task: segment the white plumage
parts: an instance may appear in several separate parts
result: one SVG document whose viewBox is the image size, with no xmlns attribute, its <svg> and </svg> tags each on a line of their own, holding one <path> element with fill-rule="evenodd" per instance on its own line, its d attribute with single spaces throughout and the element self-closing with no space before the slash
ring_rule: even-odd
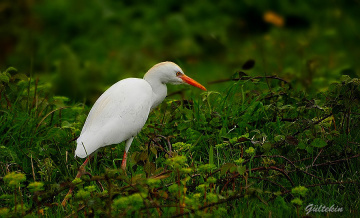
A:
<svg viewBox="0 0 360 218">
<path fill-rule="evenodd" d="M 126 141 L 123 164 L 122 167 L 125 168 L 126 164 L 126 155 L 133 139 L 140 131 L 145 124 L 151 110 L 163 101 L 167 94 L 166 83 L 178 84 L 187 83 L 202 89 L 206 90 L 203 86 L 185 75 L 179 66 L 171 62 L 163 62 L 154 66 L 145 74 L 144 79 L 130 78 L 122 80 L 114 84 L 99 97 L 93 106 L 87 118 L 77 142 L 77 147 L 74 155 L 83 158 L 87 157 L 101 147 Z"/>
<path fill-rule="evenodd" d="M 81 166 L 77 174 L 76 178 L 80 178 L 85 172 L 85 167 L 90 158 L 89 156 L 101 147 L 126 141 L 126 146 L 121 167 L 125 170 L 127 153 L 135 136 L 140 132 L 146 121 L 151 110 L 161 103 L 167 95 L 166 83 L 178 84 L 182 84 L 186 83 L 202 89 L 206 91 L 205 87 L 185 75 L 179 66 L 171 62 L 162 62 L 152 67 L 145 75 L 143 79 L 130 78 L 122 80 L 116 83 L 103 93 L 97 100 L 90 111 L 77 142 L 77 147 L 74 155 L 83 158 L 88 157 Z M 71 187 L 68 193 L 61 204 L 65 206 L 68 197 L 72 192 L 75 187 Z"/>
<path fill-rule="evenodd" d="M 86 120 L 79 138 L 77 140 L 77 148 L 74 155 L 83 158 L 84 158 L 95 151 L 99 148 L 107 145 L 116 144 L 131 138 L 137 135 L 145 124 L 152 106 L 152 89 L 149 83 L 142 79 L 129 78 L 120 81 L 113 85 L 101 95 L 92 108 Z"/>
</svg>

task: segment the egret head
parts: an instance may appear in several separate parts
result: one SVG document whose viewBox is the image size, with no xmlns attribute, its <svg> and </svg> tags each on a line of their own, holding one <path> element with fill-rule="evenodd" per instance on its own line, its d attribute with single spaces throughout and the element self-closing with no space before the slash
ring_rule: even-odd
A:
<svg viewBox="0 0 360 218">
<path fill-rule="evenodd" d="M 144 79 L 148 81 L 151 80 L 159 80 L 161 83 L 166 84 L 168 83 L 173 84 L 188 84 L 199 88 L 206 91 L 206 88 L 199 83 L 184 74 L 182 70 L 179 66 L 172 62 L 162 62 L 154 66 L 145 74 Z"/>
</svg>

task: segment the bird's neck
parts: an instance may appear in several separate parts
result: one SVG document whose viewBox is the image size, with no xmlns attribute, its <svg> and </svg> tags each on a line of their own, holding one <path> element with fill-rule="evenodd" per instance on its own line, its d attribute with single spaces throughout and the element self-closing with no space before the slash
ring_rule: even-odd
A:
<svg viewBox="0 0 360 218">
<path fill-rule="evenodd" d="M 167 94 L 167 88 L 166 84 L 162 83 L 162 82 L 155 78 L 147 77 L 145 75 L 144 80 L 145 80 L 149 83 L 152 88 L 153 94 L 153 102 L 152 109 L 153 109 L 159 105 L 165 98 Z"/>
</svg>

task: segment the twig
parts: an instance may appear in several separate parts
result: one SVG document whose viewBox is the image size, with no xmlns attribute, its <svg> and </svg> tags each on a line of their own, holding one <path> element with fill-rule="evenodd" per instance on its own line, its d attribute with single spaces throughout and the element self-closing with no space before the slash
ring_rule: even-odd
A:
<svg viewBox="0 0 360 218">
<path fill-rule="evenodd" d="M 259 171 L 271 169 L 277 171 L 278 171 L 283 174 L 292 185 L 293 186 L 295 186 L 294 182 L 291 179 L 287 173 L 283 170 L 279 168 L 274 166 L 269 166 L 271 167 L 260 167 L 251 169 L 252 172 L 257 171 Z M 235 174 L 228 180 L 224 186 L 221 191 L 223 191 L 227 185 L 228 184 L 233 180 L 239 176 L 241 175 L 238 173 L 237 173 Z M 251 170 L 246 170 L 246 172 L 248 172 Z"/>
<path fill-rule="evenodd" d="M 263 155 L 256 155 L 258 156 L 254 156 L 254 158 L 264 157 L 273 158 L 280 158 L 284 159 L 288 162 L 294 167 L 296 171 L 299 171 L 311 176 L 319 179 L 322 180 L 322 178 L 319 178 L 319 177 L 307 172 L 303 170 L 299 169 L 300 168 L 296 166 L 292 161 L 285 157 L 280 155 L 269 155 L 271 156 Z M 246 161 L 243 162 L 245 163 L 249 161 L 250 160 L 246 160 Z"/>
<path fill-rule="evenodd" d="M 295 185 L 287 173 L 283 170 L 279 168 L 272 166 L 271 166 L 268 168 L 279 171 L 280 172 L 289 180 L 292 185 L 292 186 L 296 186 Z"/>
<path fill-rule="evenodd" d="M 171 145 L 169 137 L 166 137 L 161 135 L 157 135 L 157 137 L 160 137 L 166 140 L 169 148 L 170 153 L 172 153 L 172 145 Z"/>
<path fill-rule="evenodd" d="M 334 160 L 336 161 L 331 161 L 324 163 L 322 163 L 314 165 L 313 164 L 309 166 L 305 167 L 308 168 L 313 167 L 326 166 L 335 164 L 339 162 L 346 161 L 351 159 L 360 157 L 360 153 L 356 155 L 354 155 L 354 156 L 342 159 Z"/>
<path fill-rule="evenodd" d="M 259 171 L 266 170 L 270 169 L 278 171 L 284 175 L 290 182 L 293 185 L 291 186 L 295 186 L 295 185 L 287 173 L 283 170 L 277 167 L 273 166 L 268 166 L 270 167 L 260 167 L 251 169 L 251 171 Z M 249 171 L 248 169 L 247 171 Z"/>
<path fill-rule="evenodd" d="M 221 190 L 222 193 L 223 191 L 231 181 L 238 177 L 240 174 L 238 173 L 234 174 L 233 175 L 230 179 L 229 178 Z"/>
<path fill-rule="evenodd" d="M 84 209 L 85 207 L 85 205 L 82 205 L 77 211 L 73 211 L 72 213 L 65 217 L 65 218 L 69 218 L 76 214 L 80 211 Z"/>
<path fill-rule="evenodd" d="M 209 174 L 206 178 L 210 177 L 216 173 L 222 170 L 220 169 L 218 169 Z"/>
<path fill-rule="evenodd" d="M 285 83 L 290 85 L 289 82 L 275 75 L 271 75 L 273 76 L 257 76 L 255 77 L 243 76 L 239 78 L 234 78 L 222 79 L 209 82 L 207 83 L 209 84 L 213 84 L 232 81 L 246 80 L 263 79 L 263 78 L 266 79 L 274 79 L 279 80 L 285 82 Z"/>
<path fill-rule="evenodd" d="M 31 161 L 32 171 L 34 182 L 36 181 L 34 169 L 33 160 L 32 153 L 31 155 Z"/>
<path fill-rule="evenodd" d="M 312 161 L 312 166 L 314 166 L 314 164 L 322 152 L 323 150 L 323 149 L 322 147 L 318 154 L 315 158 L 313 162 Z"/>
<path fill-rule="evenodd" d="M 278 186 L 287 191 L 288 191 L 285 187 L 280 184 L 277 183 L 266 178 L 257 177 L 251 176 L 247 177 L 250 178 L 261 180 L 267 181 L 273 184 Z"/>
<path fill-rule="evenodd" d="M 161 144 L 157 142 L 152 138 L 148 135 L 147 135 L 150 140 L 157 145 L 163 149 L 163 151 L 167 152 L 165 153 L 169 155 L 169 157 L 172 157 L 171 153 L 168 152 Z"/>
<path fill-rule="evenodd" d="M 304 131 L 310 128 L 310 127 L 315 125 L 321 122 L 334 114 L 331 114 L 333 113 L 329 114 L 317 121 L 312 123 L 312 124 L 307 126 L 307 127 L 300 131 L 297 131 L 297 132 L 292 135 L 295 136 Z"/>
</svg>

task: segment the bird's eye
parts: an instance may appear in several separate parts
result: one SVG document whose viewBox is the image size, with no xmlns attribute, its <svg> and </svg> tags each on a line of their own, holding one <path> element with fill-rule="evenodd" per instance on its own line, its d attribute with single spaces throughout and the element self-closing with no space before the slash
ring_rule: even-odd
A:
<svg viewBox="0 0 360 218">
<path fill-rule="evenodd" d="M 178 71 L 177 73 L 176 71 L 176 76 L 180 76 L 182 73 Z"/>
</svg>

